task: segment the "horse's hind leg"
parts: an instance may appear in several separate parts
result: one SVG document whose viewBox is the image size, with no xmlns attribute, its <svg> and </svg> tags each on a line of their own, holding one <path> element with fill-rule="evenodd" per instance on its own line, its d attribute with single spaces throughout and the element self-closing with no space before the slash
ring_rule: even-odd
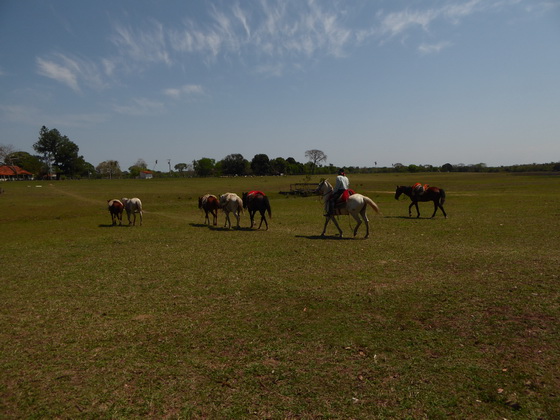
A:
<svg viewBox="0 0 560 420">
<path fill-rule="evenodd" d="M 434 218 L 436 214 L 438 208 L 438 204 L 435 200 L 434 203 L 434 210 L 432 215 L 431 218 Z"/>
<path fill-rule="evenodd" d="M 440 204 L 438 204 L 438 205 L 442 212 L 445 218 L 447 218 L 447 215 L 442 205 Z"/>
</svg>

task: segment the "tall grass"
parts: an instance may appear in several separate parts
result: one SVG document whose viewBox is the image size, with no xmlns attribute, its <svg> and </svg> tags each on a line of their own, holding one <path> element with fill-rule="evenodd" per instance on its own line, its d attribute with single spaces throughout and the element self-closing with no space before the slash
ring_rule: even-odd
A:
<svg viewBox="0 0 560 420">
<path fill-rule="evenodd" d="M 560 418 L 558 270 L 559 260 L 560 178 L 553 176 L 515 176 L 500 174 L 351 175 L 352 187 L 376 201 L 385 217 L 370 214 L 371 238 L 363 241 L 363 227 L 355 239 L 336 239 L 333 225 L 322 240 L 323 210 L 318 197 L 296 198 L 277 194 L 302 179 L 273 177 L 213 179 L 92 181 L 44 183 L 30 182 L 6 183 L 0 199 L 0 226 L 2 237 L 0 295 L 2 299 L 0 326 L 0 416 L 4 418 L 483 418 Z M 197 197 L 204 193 L 242 192 L 252 189 L 264 190 L 270 197 L 273 215 L 269 231 L 250 230 L 248 214 L 242 215 L 242 230 L 224 230 L 222 213 L 217 228 L 204 226 L 204 214 L 197 209 Z M 393 199 L 395 185 L 409 185 L 418 180 L 446 188 L 448 220 L 439 213 L 431 220 L 432 205 L 421 203 L 422 219 L 408 219 L 408 201 Z M 107 199 L 140 196 L 146 210 L 143 227 L 111 227 Z M 344 217 L 339 220 L 346 236 L 350 237 L 353 223 Z"/>
</svg>

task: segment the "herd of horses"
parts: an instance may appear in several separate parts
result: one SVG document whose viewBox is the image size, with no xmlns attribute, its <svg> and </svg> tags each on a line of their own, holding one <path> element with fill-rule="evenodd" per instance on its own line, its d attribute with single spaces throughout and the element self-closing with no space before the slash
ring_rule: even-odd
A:
<svg viewBox="0 0 560 420">
<path fill-rule="evenodd" d="M 136 223 L 136 215 L 138 212 L 140 219 L 140 225 L 142 225 L 143 217 L 143 212 L 142 203 L 140 199 L 135 197 L 130 199 L 126 198 L 122 198 L 121 200 L 115 199 L 108 200 L 108 206 L 109 212 L 111 216 L 112 221 L 112 225 L 116 225 L 117 221 L 122 226 L 122 219 L 123 211 L 126 211 L 129 224 L 134 226 Z M 133 218 L 131 220 L 131 214 Z"/>
<path fill-rule="evenodd" d="M 242 193 L 242 197 L 230 192 L 218 196 L 209 194 L 199 197 L 197 206 L 205 212 L 205 224 L 210 225 L 210 214 L 212 218 L 212 225 L 217 226 L 218 213 L 220 209 L 225 215 L 224 228 L 231 229 L 232 225 L 230 215 L 231 213 L 236 219 L 236 227 L 240 229 L 240 217 L 244 209 L 248 209 L 252 230 L 255 224 L 254 219 L 257 212 L 261 215 L 261 219 L 257 229 L 261 228 L 264 221 L 266 230 L 268 230 L 268 223 L 266 215 L 271 219 L 272 215 L 269 199 L 264 192 L 255 190 Z M 332 220 L 338 230 L 341 238 L 343 233 L 335 217 L 341 215 L 351 215 L 357 223 L 353 233 L 355 237 L 361 224 L 365 224 L 366 230 L 365 238 L 369 238 L 369 220 L 367 216 L 367 206 L 371 207 L 377 214 L 382 214 L 377 204 L 367 196 L 352 192 L 348 197 L 341 197 L 335 205 L 334 212 L 325 214 L 325 223 L 321 236 L 325 236 L 328 224 Z M 409 208 L 409 217 L 412 217 L 412 207 L 415 206 L 418 219 L 420 215 L 418 202 L 433 202 L 434 210 L 431 218 L 435 217 L 437 210 L 441 210 L 446 219 L 447 215 L 443 207 L 446 196 L 444 189 L 436 187 L 426 187 L 421 194 L 416 194 L 412 186 L 397 186 L 394 197 L 398 200 L 402 194 L 412 199 Z M 112 219 L 112 224 L 116 226 L 117 220 L 122 226 L 122 219 L 123 209 L 127 213 L 129 224 L 135 225 L 137 212 L 140 217 L 140 225 L 142 225 L 142 204 L 139 198 L 126 199 L 128 198 L 108 200 L 108 206 Z M 333 186 L 326 180 L 322 180 L 315 191 L 316 195 L 321 195 L 325 209 L 333 193 Z"/>
<path fill-rule="evenodd" d="M 198 207 L 205 211 L 205 224 L 210 224 L 209 213 L 213 218 L 213 225 L 217 226 L 217 214 L 218 210 L 222 210 L 225 215 L 225 222 L 224 227 L 231 228 L 230 212 L 236 217 L 237 225 L 238 229 L 240 226 L 240 216 L 244 209 L 248 209 L 251 223 L 250 229 L 254 228 L 254 216 L 259 211 L 261 218 L 258 228 L 259 230 L 264 222 L 268 231 L 268 222 L 266 218 L 266 212 L 271 219 L 272 215 L 269 199 L 263 192 L 259 191 L 242 192 L 242 199 L 235 193 L 229 193 L 222 194 L 219 198 L 214 195 L 209 194 L 199 197 L 199 202 Z"/>
</svg>

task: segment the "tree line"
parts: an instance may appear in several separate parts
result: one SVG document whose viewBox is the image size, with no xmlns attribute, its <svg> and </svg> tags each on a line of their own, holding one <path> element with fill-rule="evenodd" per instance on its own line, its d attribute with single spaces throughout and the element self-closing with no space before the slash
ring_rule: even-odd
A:
<svg viewBox="0 0 560 420">
<path fill-rule="evenodd" d="M 218 161 L 206 157 L 187 163 L 175 164 L 172 171 L 170 159 L 168 162 L 168 171 L 149 171 L 146 160 L 140 159 L 127 170 L 122 170 L 117 160 L 107 160 L 95 166 L 85 160 L 79 153 L 79 147 L 66 136 L 61 134 L 57 129 L 49 129 L 44 126 L 40 129 L 38 141 L 33 144 L 36 155 L 14 150 L 13 146 L 0 144 L 0 164 L 4 165 L 17 166 L 34 174 L 36 178 L 76 179 L 87 178 L 138 178 L 142 172 L 148 171 L 159 177 L 189 177 L 238 176 L 292 175 L 335 174 L 339 168 L 332 164 L 326 165 L 327 156 L 323 151 L 315 149 L 307 150 L 304 156 L 309 160 L 303 164 L 292 157 L 285 158 L 279 157 L 271 159 L 265 154 L 256 154 L 250 161 L 241 154 L 231 154 Z M 445 163 L 441 166 L 394 163 L 389 167 L 379 167 L 375 161 L 373 167 L 359 167 L 351 166 L 345 168 L 348 173 L 382 173 L 451 172 L 560 172 L 560 162 L 526 164 L 495 167 L 489 167 L 483 163 L 465 165 Z"/>
</svg>

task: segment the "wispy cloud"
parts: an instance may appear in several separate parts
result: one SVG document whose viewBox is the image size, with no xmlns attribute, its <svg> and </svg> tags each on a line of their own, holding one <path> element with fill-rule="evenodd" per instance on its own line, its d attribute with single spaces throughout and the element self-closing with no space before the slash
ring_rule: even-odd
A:
<svg viewBox="0 0 560 420">
<path fill-rule="evenodd" d="M 205 93 L 203 87 L 199 85 L 188 84 L 177 88 L 169 88 L 164 90 L 164 94 L 170 97 L 177 99 L 185 96 L 202 95 Z"/>
<path fill-rule="evenodd" d="M 433 44 L 429 44 L 423 43 L 419 45 L 418 50 L 421 54 L 426 55 L 431 54 L 438 53 L 444 49 L 449 47 L 452 45 L 451 43 L 446 41 L 444 41 L 437 43 Z"/>
<path fill-rule="evenodd" d="M 49 124 L 57 125 L 68 127 L 91 127 L 108 121 L 110 117 L 109 114 L 101 113 L 56 114 L 52 115 L 45 113 L 43 109 L 34 106 L 20 105 L 0 105 L 0 118 L 4 121 L 15 123 L 20 123 L 33 126 L 37 124 L 37 121 L 49 121 Z"/>
<path fill-rule="evenodd" d="M 80 82 L 93 87 L 100 88 L 106 86 L 96 64 L 89 60 L 73 57 L 58 53 L 48 58 L 36 57 L 37 70 L 38 74 L 55 80 L 66 85 L 76 92 L 81 92 Z"/>
<path fill-rule="evenodd" d="M 162 102 L 150 100 L 145 98 L 134 98 L 130 104 L 124 105 L 113 105 L 113 110 L 118 113 L 133 116 L 146 116 L 162 114 L 166 108 Z"/>
<path fill-rule="evenodd" d="M 152 21 L 149 29 L 137 30 L 117 24 L 114 28 L 114 32 L 111 37 L 111 41 L 119 50 L 121 54 L 137 62 L 154 63 L 163 63 L 167 65 L 173 64 L 168 49 L 167 38 L 162 24 L 156 21 Z"/>
</svg>

